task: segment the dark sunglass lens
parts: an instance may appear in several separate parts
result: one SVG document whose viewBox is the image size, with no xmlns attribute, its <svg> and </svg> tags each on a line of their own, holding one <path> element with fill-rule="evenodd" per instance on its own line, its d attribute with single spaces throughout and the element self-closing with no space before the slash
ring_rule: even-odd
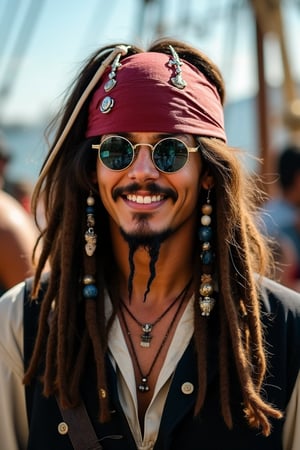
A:
<svg viewBox="0 0 300 450">
<path fill-rule="evenodd" d="M 167 138 L 158 143 L 153 154 L 153 158 L 156 165 L 159 169 L 165 172 L 175 172 L 181 169 L 185 164 L 187 160 L 188 155 L 188 151 L 184 143 L 176 139 L 171 138 Z"/>
<path fill-rule="evenodd" d="M 121 170 L 127 167 L 131 164 L 133 156 L 133 149 L 129 142 L 125 139 L 121 137 L 111 137 L 103 141 L 100 147 L 99 156 L 104 165 L 109 168 L 113 170 Z"/>
</svg>

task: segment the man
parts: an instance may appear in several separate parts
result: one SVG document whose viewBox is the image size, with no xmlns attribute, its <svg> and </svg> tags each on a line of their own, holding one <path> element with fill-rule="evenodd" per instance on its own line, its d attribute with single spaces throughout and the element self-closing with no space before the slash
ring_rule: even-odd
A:
<svg viewBox="0 0 300 450">
<path fill-rule="evenodd" d="M 66 104 L 54 144 L 43 167 L 34 193 L 33 207 L 44 198 L 47 226 L 42 232 L 43 246 L 33 285 L 21 283 L 1 299 L 1 403 L 3 408 L 0 435 L 5 449 L 44 449 L 187 449 L 294 450 L 299 447 L 297 398 L 300 357 L 300 296 L 264 277 L 269 266 L 267 247 L 255 226 L 250 193 L 255 197 L 255 188 L 249 186 L 233 149 L 227 146 L 223 118 L 224 87 L 221 75 L 212 62 L 197 50 L 181 42 L 161 40 L 145 52 L 134 46 L 121 45 L 96 52 L 82 70 Z M 48 260 L 52 270 L 46 278 L 40 276 Z"/>
<path fill-rule="evenodd" d="M 277 245 L 280 258 L 283 263 L 280 269 L 282 273 L 282 282 L 292 288 L 300 291 L 300 147 L 294 144 L 290 144 L 285 147 L 280 154 L 277 161 L 278 173 L 279 195 L 268 200 L 263 206 L 263 214 L 262 216 L 265 228 L 265 232 L 274 239 Z M 285 258 L 286 254 L 289 257 Z"/>
</svg>

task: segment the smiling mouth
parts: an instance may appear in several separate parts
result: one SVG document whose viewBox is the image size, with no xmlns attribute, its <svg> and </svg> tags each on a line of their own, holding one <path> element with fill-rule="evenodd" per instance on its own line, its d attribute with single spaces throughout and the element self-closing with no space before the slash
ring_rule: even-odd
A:
<svg viewBox="0 0 300 450">
<path fill-rule="evenodd" d="M 127 194 L 126 197 L 127 200 L 138 204 L 149 204 L 156 203 L 162 201 L 165 197 L 166 196 L 160 195 L 148 195 L 142 196 L 144 195 Z"/>
</svg>

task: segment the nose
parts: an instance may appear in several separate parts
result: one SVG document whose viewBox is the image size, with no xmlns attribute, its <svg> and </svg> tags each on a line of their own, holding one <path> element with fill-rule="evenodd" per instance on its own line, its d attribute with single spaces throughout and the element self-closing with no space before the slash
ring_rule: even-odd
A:
<svg viewBox="0 0 300 450">
<path fill-rule="evenodd" d="M 135 158 L 128 171 L 128 177 L 132 179 L 143 181 L 151 179 L 157 179 L 159 176 L 159 172 L 153 163 L 152 158 L 152 153 L 151 146 L 146 144 L 142 144 L 135 148 Z"/>
</svg>

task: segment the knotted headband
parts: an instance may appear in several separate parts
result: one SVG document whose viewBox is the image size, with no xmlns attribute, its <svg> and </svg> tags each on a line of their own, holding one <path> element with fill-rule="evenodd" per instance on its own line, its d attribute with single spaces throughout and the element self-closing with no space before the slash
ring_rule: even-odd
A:
<svg viewBox="0 0 300 450">
<path fill-rule="evenodd" d="M 226 137 L 224 126 L 223 108 L 216 87 L 197 68 L 186 61 L 180 59 L 173 49 L 173 56 L 162 53 L 152 52 L 145 52 L 136 54 L 117 61 L 112 66 L 106 70 L 100 84 L 94 93 L 90 105 L 86 137 L 125 132 L 149 132 L 182 133 L 219 138 L 226 142 Z"/>
</svg>

